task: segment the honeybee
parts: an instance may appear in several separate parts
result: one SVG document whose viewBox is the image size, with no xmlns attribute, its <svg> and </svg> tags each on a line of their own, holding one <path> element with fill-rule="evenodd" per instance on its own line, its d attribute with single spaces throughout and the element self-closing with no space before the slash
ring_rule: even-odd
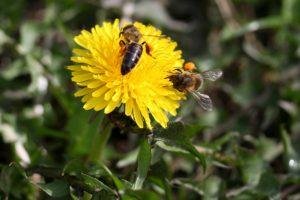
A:
<svg viewBox="0 0 300 200">
<path fill-rule="evenodd" d="M 131 71 L 137 64 L 142 54 L 143 50 L 143 45 L 145 45 L 146 49 L 145 49 L 147 54 L 151 56 L 152 56 L 150 52 L 151 51 L 151 47 L 145 41 L 140 44 L 140 40 L 142 36 L 140 32 L 133 24 L 129 24 L 122 29 L 119 36 L 123 36 L 124 40 L 120 40 L 119 45 L 120 43 L 121 50 L 120 52 L 122 57 L 124 54 L 123 60 L 121 66 L 121 75 L 125 75 Z"/>
<path fill-rule="evenodd" d="M 201 73 L 197 73 L 193 72 L 196 68 L 194 64 L 195 63 L 189 62 L 184 64 L 183 69 L 179 69 L 174 72 L 169 76 L 168 75 L 169 80 L 173 83 L 173 87 L 178 90 L 178 91 L 187 93 L 191 93 L 192 95 L 204 110 L 211 111 L 212 109 L 212 102 L 211 98 L 207 95 L 200 92 L 199 89 L 202 87 L 204 80 L 215 81 L 221 77 L 223 73 L 221 70 L 211 70 L 205 71 Z"/>
</svg>

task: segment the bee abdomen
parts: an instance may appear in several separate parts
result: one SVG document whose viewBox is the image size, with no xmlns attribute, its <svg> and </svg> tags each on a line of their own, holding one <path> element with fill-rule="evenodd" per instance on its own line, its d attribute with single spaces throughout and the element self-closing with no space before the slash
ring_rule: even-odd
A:
<svg viewBox="0 0 300 200">
<path fill-rule="evenodd" d="M 121 74 L 124 75 L 128 73 L 135 67 L 139 60 L 141 56 L 143 50 L 142 45 L 141 45 L 137 43 L 132 43 L 128 45 L 126 49 L 125 55 L 124 55 L 121 67 Z"/>
</svg>

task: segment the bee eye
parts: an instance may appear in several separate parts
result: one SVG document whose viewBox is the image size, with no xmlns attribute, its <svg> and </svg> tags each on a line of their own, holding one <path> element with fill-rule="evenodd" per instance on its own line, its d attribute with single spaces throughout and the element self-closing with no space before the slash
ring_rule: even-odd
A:
<svg viewBox="0 0 300 200">
<path fill-rule="evenodd" d="M 183 82 L 184 81 L 184 77 L 181 75 L 178 76 L 179 81 Z"/>
<path fill-rule="evenodd" d="M 182 84 L 188 85 L 186 84 L 190 84 L 192 79 L 189 77 L 185 77 L 187 78 L 184 78 L 182 82 L 184 83 Z"/>
</svg>

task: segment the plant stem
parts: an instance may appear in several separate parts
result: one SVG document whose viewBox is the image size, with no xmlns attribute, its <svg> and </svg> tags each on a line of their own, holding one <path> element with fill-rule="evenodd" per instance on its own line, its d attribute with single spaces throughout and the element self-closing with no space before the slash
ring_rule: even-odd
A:
<svg viewBox="0 0 300 200">
<path fill-rule="evenodd" d="M 101 162 L 103 158 L 103 153 L 106 146 L 108 140 L 111 134 L 112 127 L 113 127 L 109 120 L 108 121 L 107 117 L 104 117 L 100 127 L 100 134 L 96 133 L 94 139 L 93 138 L 93 143 L 91 148 L 91 152 L 88 160 L 91 161 L 95 162 L 99 161 Z"/>
</svg>

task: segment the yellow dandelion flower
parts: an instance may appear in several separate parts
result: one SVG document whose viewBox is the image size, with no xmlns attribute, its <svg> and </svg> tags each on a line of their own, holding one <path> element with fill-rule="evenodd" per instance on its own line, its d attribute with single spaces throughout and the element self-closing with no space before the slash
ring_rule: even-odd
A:
<svg viewBox="0 0 300 200">
<path fill-rule="evenodd" d="M 93 109 L 97 111 L 104 109 L 104 113 L 108 114 L 114 110 L 122 106 L 126 115 L 131 117 L 141 129 L 146 124 L 147 128 L 152 129 L 151 121 L 152 117 L 156 121 L 166 129 L 168 121 L 168 114 L 176 116 L 176 110 L 179 106 L 179 101 L 184 98 L 184 94 L 173 88 L 172 84 L 168 78 L 169 73 L 183 64 L 181 57 L 181 51 L 175 50 L 177 44 L 166 37 L 152 37 L 155 36 L 161 36 L 161 31 L 151 26 L 146 26 L 136 21 L 133 25 L 142 33 L 141 43 L 144 41 L 151 46 L 151 57 L 144 50 L 137 64 L 130 72 L 125 75 L 121 74 L 121 66 L 123 58 L 120 54 L 121 48 L 119 43 L 121 39 L 119 35 L 120 33 L 119 20 L 115 20 L 114 23 L 105 23 L 101 26 L 97 25 L 89 31 L 83 30 L 79 35 L 74 38 L 75 42 L 81 47 L 73 49 L 74 56 L 70 58 L 75 64 L 67 67 L 72 73 L 72 79 L 77 85 L 81 87 L 74 95 L 81 98 L 84 104 L 83 108 L 87 110 Z"/>
</svg>

